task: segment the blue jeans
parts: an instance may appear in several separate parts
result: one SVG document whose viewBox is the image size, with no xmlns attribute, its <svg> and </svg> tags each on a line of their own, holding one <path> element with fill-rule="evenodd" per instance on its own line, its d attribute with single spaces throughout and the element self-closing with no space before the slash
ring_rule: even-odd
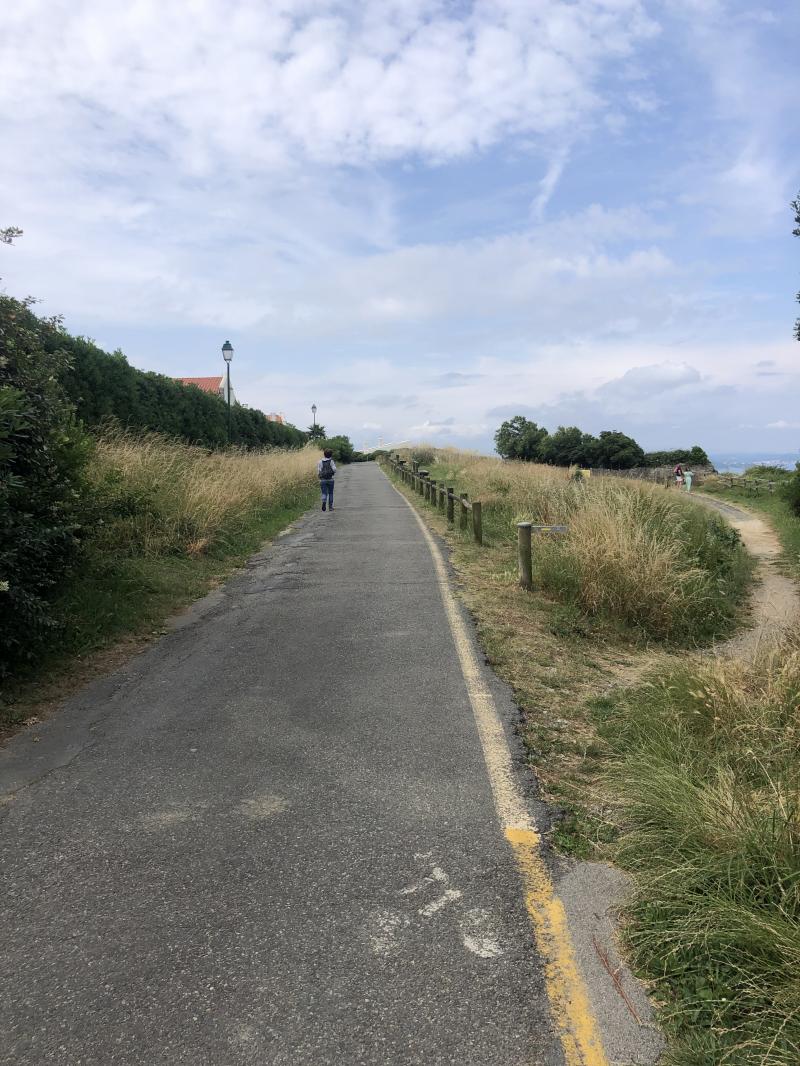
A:
<svg viewBox="0 0 800 1066">
<path fill-rule="evenodd" d="M 334 479 L 322 480 L 320 483 L 323 503 L 328 502 L 329 506 L 333 506 L 334 483 Z"/>
</svg>

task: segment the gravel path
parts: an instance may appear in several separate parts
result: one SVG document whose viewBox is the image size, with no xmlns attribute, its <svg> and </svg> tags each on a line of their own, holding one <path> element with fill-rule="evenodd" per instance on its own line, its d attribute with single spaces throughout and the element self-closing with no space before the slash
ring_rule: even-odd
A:
<svg viewBox="0 0 800 1066">
<path fill-rule="evenodd" d="M 774 642 L 788 629 L 800 623 L 800 591 L 796 582 L 781 572 L 777 564 L 783 551 L 778 536 L 770 525 L 757 515 L 744 508 L 697 492 L 691 496 L 696 502 L 722 513 L 731 525 L 738 530 L 747 549 L 757 559 L 756 584 L 751 599 L 751 625 L 718 649 L 728 655 L 740 657 L 752 657 L 765 641 Z"/>
</svg>

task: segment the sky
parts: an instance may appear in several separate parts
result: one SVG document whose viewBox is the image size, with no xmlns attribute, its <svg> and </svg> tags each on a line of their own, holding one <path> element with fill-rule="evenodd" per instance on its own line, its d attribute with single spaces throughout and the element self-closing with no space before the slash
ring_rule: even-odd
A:
<svg viewBox="0 0 800 1066">
<path fill-rule="evenodd" d="M 307 427 L 313 402 L 329 433 L 348 433 L 357 447 L 422 440 L 489 451 L 499 422 L 520 413 L 550 428 L 577 423 L 583 430 L 622 429 L 650 449 L 703 445 L 707 450 L 792 452 L 800 449 L 800 345 L 793 338 L 800 255 L 790 203 L 800 189 L 798 2 L 703 0 L 21 0 L 0 7 L 0 224 L 25 231 L 13 247 L 0 246 L 0 274 L 6 293 L 37 296 L 39 313 L 64 314 L 66 328 L 126 354 L 133 366 L 177 376 L 222 374 L 221 343 L 233 343 L 232 381 L 239 400 Z"/>
</svg>

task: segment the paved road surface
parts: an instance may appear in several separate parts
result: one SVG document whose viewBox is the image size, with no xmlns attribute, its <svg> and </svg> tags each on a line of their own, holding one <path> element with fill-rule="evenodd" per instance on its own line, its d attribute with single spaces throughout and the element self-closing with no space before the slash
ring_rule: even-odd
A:
<svg viewBox="0 0 800 1066">
<path fill-rule="evenodd" d="M 512 855 L 499 830 L 475 725 L 425 542 L 410 510 L 374 465 L 354 466 L 337 478 L 337 511 L 312 514 L 164 639 L 109 680 L 95 684 L 38 731 L 18 737 L 0 757 L 0 790 L 14 795 L 1 809 L 0 937 L 0 1063 L 13 1064 L 237 1066 L 241 1064 L 560 1064 L 563 1058 L 549 1021 L 543 985 Z"/>
</svg>

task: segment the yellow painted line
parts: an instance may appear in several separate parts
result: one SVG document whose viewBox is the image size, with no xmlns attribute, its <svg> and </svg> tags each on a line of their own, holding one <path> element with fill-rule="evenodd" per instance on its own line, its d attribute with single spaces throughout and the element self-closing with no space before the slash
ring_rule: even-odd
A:
<svg viewBox="0 0 800 1066">
<path fill-rule="evenodd" d="M 480 739 L 497 812 L 505 837 L 512 848 L 523 885 L 525 902 L 543 963 L 545 981 L 552 1015 L 559 1034 L 567 1066 L 608 1066 L 588 996 L 576 963 L 563 903 L 557 897 L 542 854 L 541 837 L 514 779 L 512 758 L 505 733 L 491 693 L 486 684 L 451 585 L 442 555 L 426 524 L 406 497 L 393 485 L 414 516 L 426 540 L 435 567 L 438 585 L 464 678 Z"/>
</svg>

